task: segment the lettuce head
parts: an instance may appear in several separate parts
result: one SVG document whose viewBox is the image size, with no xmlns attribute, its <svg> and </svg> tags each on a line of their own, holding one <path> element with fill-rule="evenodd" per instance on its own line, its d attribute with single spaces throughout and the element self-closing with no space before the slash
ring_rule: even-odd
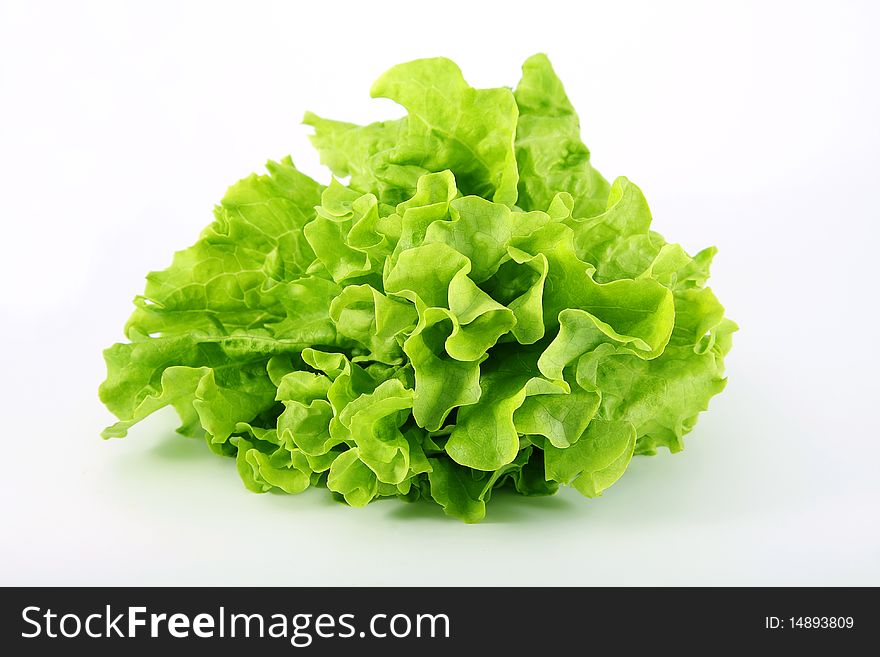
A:
<svg viewBox="0 0 880 657">
<path fill-rule="evenodd" d="M 286 158 L 234 184 L 214 211 L 214 220 L 192 246 L 176 253 L 168 269 L 150 274 L 124 331 L 128 341 L 106 349 L 107 376 L 99 397 L 118 418 L 102 435 L 121 438 L 133 424 L 168 405 L 180 414 L 182 435 L 203 438 L 216 454 L 233 457 L 245 486 L 254 492 L 279 491 L 293 494 L 318 485 L 353 507 L 386 497 L 433 500 L 448 514 L 472 523 L 483 518 L 493 490 L 506 486 L 523 495 L 547 495 L 568 484 L 587 497 L 597 497 L 623 475 L 633 456 L 680 450 L 697 417 L 725 384 L 723 360 L 736 327 L 706 284 L 714 247 L 692 256 L 651 229 L 651 214 L 640 188 L 622 176 L 610 183 L 593 167 L 580 135 L 579 119 L 546 56 L 527 59 L 516 90 L 471 88 L 453 61 L 441 58 L 414 61 L 391 68 L 372 86 L 372 96 L 392 99 L 408 110 L 405 118 L 361 126 L 306 114 L 315 147 L 335 177 L 327 187 L 313 181 Z"/>
</svg>

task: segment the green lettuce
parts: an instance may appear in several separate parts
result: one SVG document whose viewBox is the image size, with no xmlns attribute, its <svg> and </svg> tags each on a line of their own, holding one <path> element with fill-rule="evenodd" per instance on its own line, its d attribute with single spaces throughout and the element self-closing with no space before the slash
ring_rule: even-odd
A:
<svg viewBox="0 0 880 657">
<path fill-rule="evenodd" d="M 736 327 L 706 284 L 714 248 L 691 255 L 651 230 L 651 213 L 639 187 L 622 177 L 609 184 L 592 166 L 575 111 L 545 55 L 527 59 L 517 88 L 474 89 L 447 58 L 419 60 L 392 68 L 374 84 L 371 95 L 393 99 L 408 110 L 406 118 L 363 126 L 305 115 L 322 160 L 337 177 L 326 187 L 298 171 L 288 157 L 233 185 L 216 208 L 214 222 L 163 271 L 151 273 L 124 331 L 128 340 L 105 351 L 108 373 L 99 397 L 120 420 L 105 430 L 104 437 L 122 437 L 135 422 L 168 405 L 181 415 L 180 434 L 204 438 L 215 453 L 233 458 L 248 490 L 296 493 L 321 485 L 353 507 L 384 497 L 433 500 L 448 514 L 472 523 L 483 518 L 493 490 L 504 486 L 524 495 L 547 495 L 566 483 L 588 497 L 598 496 L 622 476 L 634 455 L 683 449 L 683 438 L 725 383 L 723 362 Z"/>
</svg>

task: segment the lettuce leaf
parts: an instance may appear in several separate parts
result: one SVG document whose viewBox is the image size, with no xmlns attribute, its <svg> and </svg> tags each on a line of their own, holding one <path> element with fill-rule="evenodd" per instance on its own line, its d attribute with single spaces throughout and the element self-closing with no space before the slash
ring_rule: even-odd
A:
<svg viewBox="0 0 880 657">
<path fill-rule="evenodd" d="M 684 448 L 683 438 L 725 383 L 724 362 L 736 327 L 706 284 L 714 247 L 691 256 L 653 231 L 650 209 L 639 187 L 621 176 L 609 184 L 591 164 L 574 109 L 545 55 L 529 57 L 516 90 L 471 88 L 454 62 L 439 57 L 394 66 L 374 84 L 371 95 L 396 100 L 409 113 L 402 119 L 363 126 L 306 115 L 322 160 L 336 176 L 326 188 L 297 170 L 290 158 L 268 163 L 266 175 L 252 175 L 231 186 L 196 244 L 176 254 L 167 270 L 151 273 L 124 331 L 128 341 L 105 350 L 108 375 L 98 395 L 118 419 L 102 435 L 122 438 L 134 424 L 167 405 L 179 412 L 182 435 L 203 438 L 215 453 L 235 458 L 239 474 L 249 491 L 297 493 L 318 485 L 353 507 L 381 498 L 433 501 L 450 515 L 471 523 L 483 519 L 493 491 L 503 485 L 522 495 L 547 495 L 568 484 L 589 498 L 599 496 L 623 475 L 633 456 Z"/>
</svg>

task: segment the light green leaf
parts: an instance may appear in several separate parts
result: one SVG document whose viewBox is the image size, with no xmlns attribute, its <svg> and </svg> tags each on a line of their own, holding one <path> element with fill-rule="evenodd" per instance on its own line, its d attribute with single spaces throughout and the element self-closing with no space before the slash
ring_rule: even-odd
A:
<svg viewBox="0 0 880 657">
<path fill-rule="evenodd" d="M 362 507 L 371 501 L 378 493 L 378 481 L 373 471 L 360 460 L 357 448 L 341 453 L 332 463 L 327 481 L 327 485 L 330 490 L 341 494 L 349 505 L 355 507 Z"/>
<path fill-rule="evenodd" d="M 620 478 L 631 460 L 636 440 L 635 428 L 628 422 L 593 419 L 582 437 L 572 446 L 561 449 L 548 445 L 545 451 L 545 463 L 547 478 L 564 484 L 573 483 L 574 487 L 587 497 L 596 497 Z"/>
<path fill-rule="evenodd" d="M 413 417 L 420 426 L 432 431 L 439 429 L 450 412 L 455 408 L 476 403 L 480 397 L 480 363 L 485 357 L 472 361 L 459 361 L 452 358 L 445 352 L 445 343 L 455 328 L 451 313 L 439 308 L 428 308 L 423 314 L 418 325 L 403 347 L 410 360 L 415 373 L 415 394 L 413 402 Z"/>
<path fill-rule="evenodd" d="M 449 59 L 435 58 L 415 61 L 393 67 L 376 81 L 371 90 L 371 96 L 389 98 L 404 106 L 409 112 L 405 131 L 401 130 L 395 147 L 379 155 L 379 161 L 389 168 L 417 167 L 424 172 L 452 170 L 462 193 L 482 196 L 507 205 L 514 205 L 517 195 L 517 168 L 513 145 L 518 113 L 513 95 L 508 88 L 474 89 L 466 83 L 459 68 Z"/>
<path fill-rule="evenodd" d="M 477 283 L 483 282 L 494 274 L 507 256 L 507 249 L 513 234 L 513 217 L 507 206 L 491 202 L 476 196 L 468 196 L 451 201 L 450 207 L 451 218 L 447 221 L 435 221 L 428 226 L 425 237 L 426 242 L 439 242 L 447 244 L 466 257 L 471 265 L 469 275 Z"/>
<path fill-rule="evenodd" d="M 523 76 L 515 91 L 515 97 L 519 112 L 516 134 L 516 157 L 519 170 L 519 206 L 528 210 L 545 210 L 557 192 L 567 192 L 576 200 L 575 217 L 591 216 L 601 209 L 608 194 L 608 182 L 590 165 L 590 152 L 581 141 L 579 119 L 549 61 L 545 55 L 539 53 L 529 58 L 523 65 Z"/>
<path fill-rule="evenodd" d="M 360 460 L 373 471 L 380 482 L 397 485 L 404 481 L 410 470 L 410 444 L 399 429 L 406 419 L 413 404 L 413 391 L 407 388 L 397 379 L 390 379 L 380 384 L 373 392 L 362 395 L 345 406 L 339 415 L 340 423 L 349 430 L 351 438 L 357 446 Z"/>
<path fill-rule="evenodd" d="M 460 519 L 468 523 L 478 522 L 485 517 L 486 507 L 485 503 L 481 498 L 484 488 L 484 483 L 479 475 L 475 475 L 467 468 L 460 466 L 447 458 L 433 458 L 429 460 L 432 470 L 428 473 L 431 495 L 435 502 L 441 506 L 446 514 Z"/>
<path fill-rule="evenodd" d="M 298 172 L 288 157 L 280 163 L 268 162 L 269 176 L 250 176 L 230 188 L 220 205 L 215 210 L 215 220 L 192 247 L 177 253 L 171 266 L 166 270 L 148 274 L 145 295 L 136 299 L 137 307 L 126 328 L 128 336 L 153 334 L 160 331 L 165 335 L 196 330 L 225 333 L 237 328 L 248 328 L 285 319 L 286 312 L 278 297 L 277 282 L 299 279 L 315 257 L 302 232 L 304 225 L 314 217 L 313 206 L 319 202 L 322 187 L 306 176 Z"/>
<path fill-rule="evenodd" d="M 297 494 L 307 489 L 310 484 L 311 469 L 305 456 L 297 450 L 289 451 L 284 448 L 280 448 L 272 454 L 268 455 L 256 449 L 250 449 L 245 452 L 245 458 L 252 469 L 254 482 L 260 480 L 270 487 L 275 487 L 289 494 Z"/>
</svg>

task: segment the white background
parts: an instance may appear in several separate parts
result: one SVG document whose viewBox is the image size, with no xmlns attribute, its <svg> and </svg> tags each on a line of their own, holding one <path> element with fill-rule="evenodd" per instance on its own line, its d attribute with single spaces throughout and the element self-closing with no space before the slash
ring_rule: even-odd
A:
<svg viewBox="0 0 880 657">
<path fill-rule="evenodd" d="M 877 9 L 869 3 L 756 3 L 464 2 L 140 3 L 3 2 L 0 11 L 0 403 L 2 410 L 0 584 L 528 584 L 880 584 L 877 261 L 880 152 Z M 250 494 L 239 483 L 233 463 L 175 435 L 173 415 L 164 413 L 141 424 L 123 441 L 101 442 L 97 432 L 112 419 L 95 395 L 104 374 L 101 349 L 122 338 L 121 329 L 147 270 L 167 267 L 173 251 L 193 242 L 227 185 L 289 152 L 304 170 L 327 182 L 299 122 L 304 110 L 360 123 L 401 114 L 390 102 L 369 100 L 369 85 L 387 66 L 418 57 L 445 55 L 457 61 L 470 82 L 479 86 L 515 85 L 522 60 L 536 51 L 548 52 L 581 115 L 583 136 L 605 176 L 627 175 L 644 189 L 654 212 L 656 229 L 691 250 L 718 245 L 712 287 L 742 327 L 729 360 L 730 382 L 678 454 L 639 459 L 603 499 L 587 500 L 570 490 L 547 500 L 498 495 L 484 524 L 469 527 L 429 509 L 386 500 L 358 511 L 335 504 L 324 489 L 293 496 Z"/>
</svg>

